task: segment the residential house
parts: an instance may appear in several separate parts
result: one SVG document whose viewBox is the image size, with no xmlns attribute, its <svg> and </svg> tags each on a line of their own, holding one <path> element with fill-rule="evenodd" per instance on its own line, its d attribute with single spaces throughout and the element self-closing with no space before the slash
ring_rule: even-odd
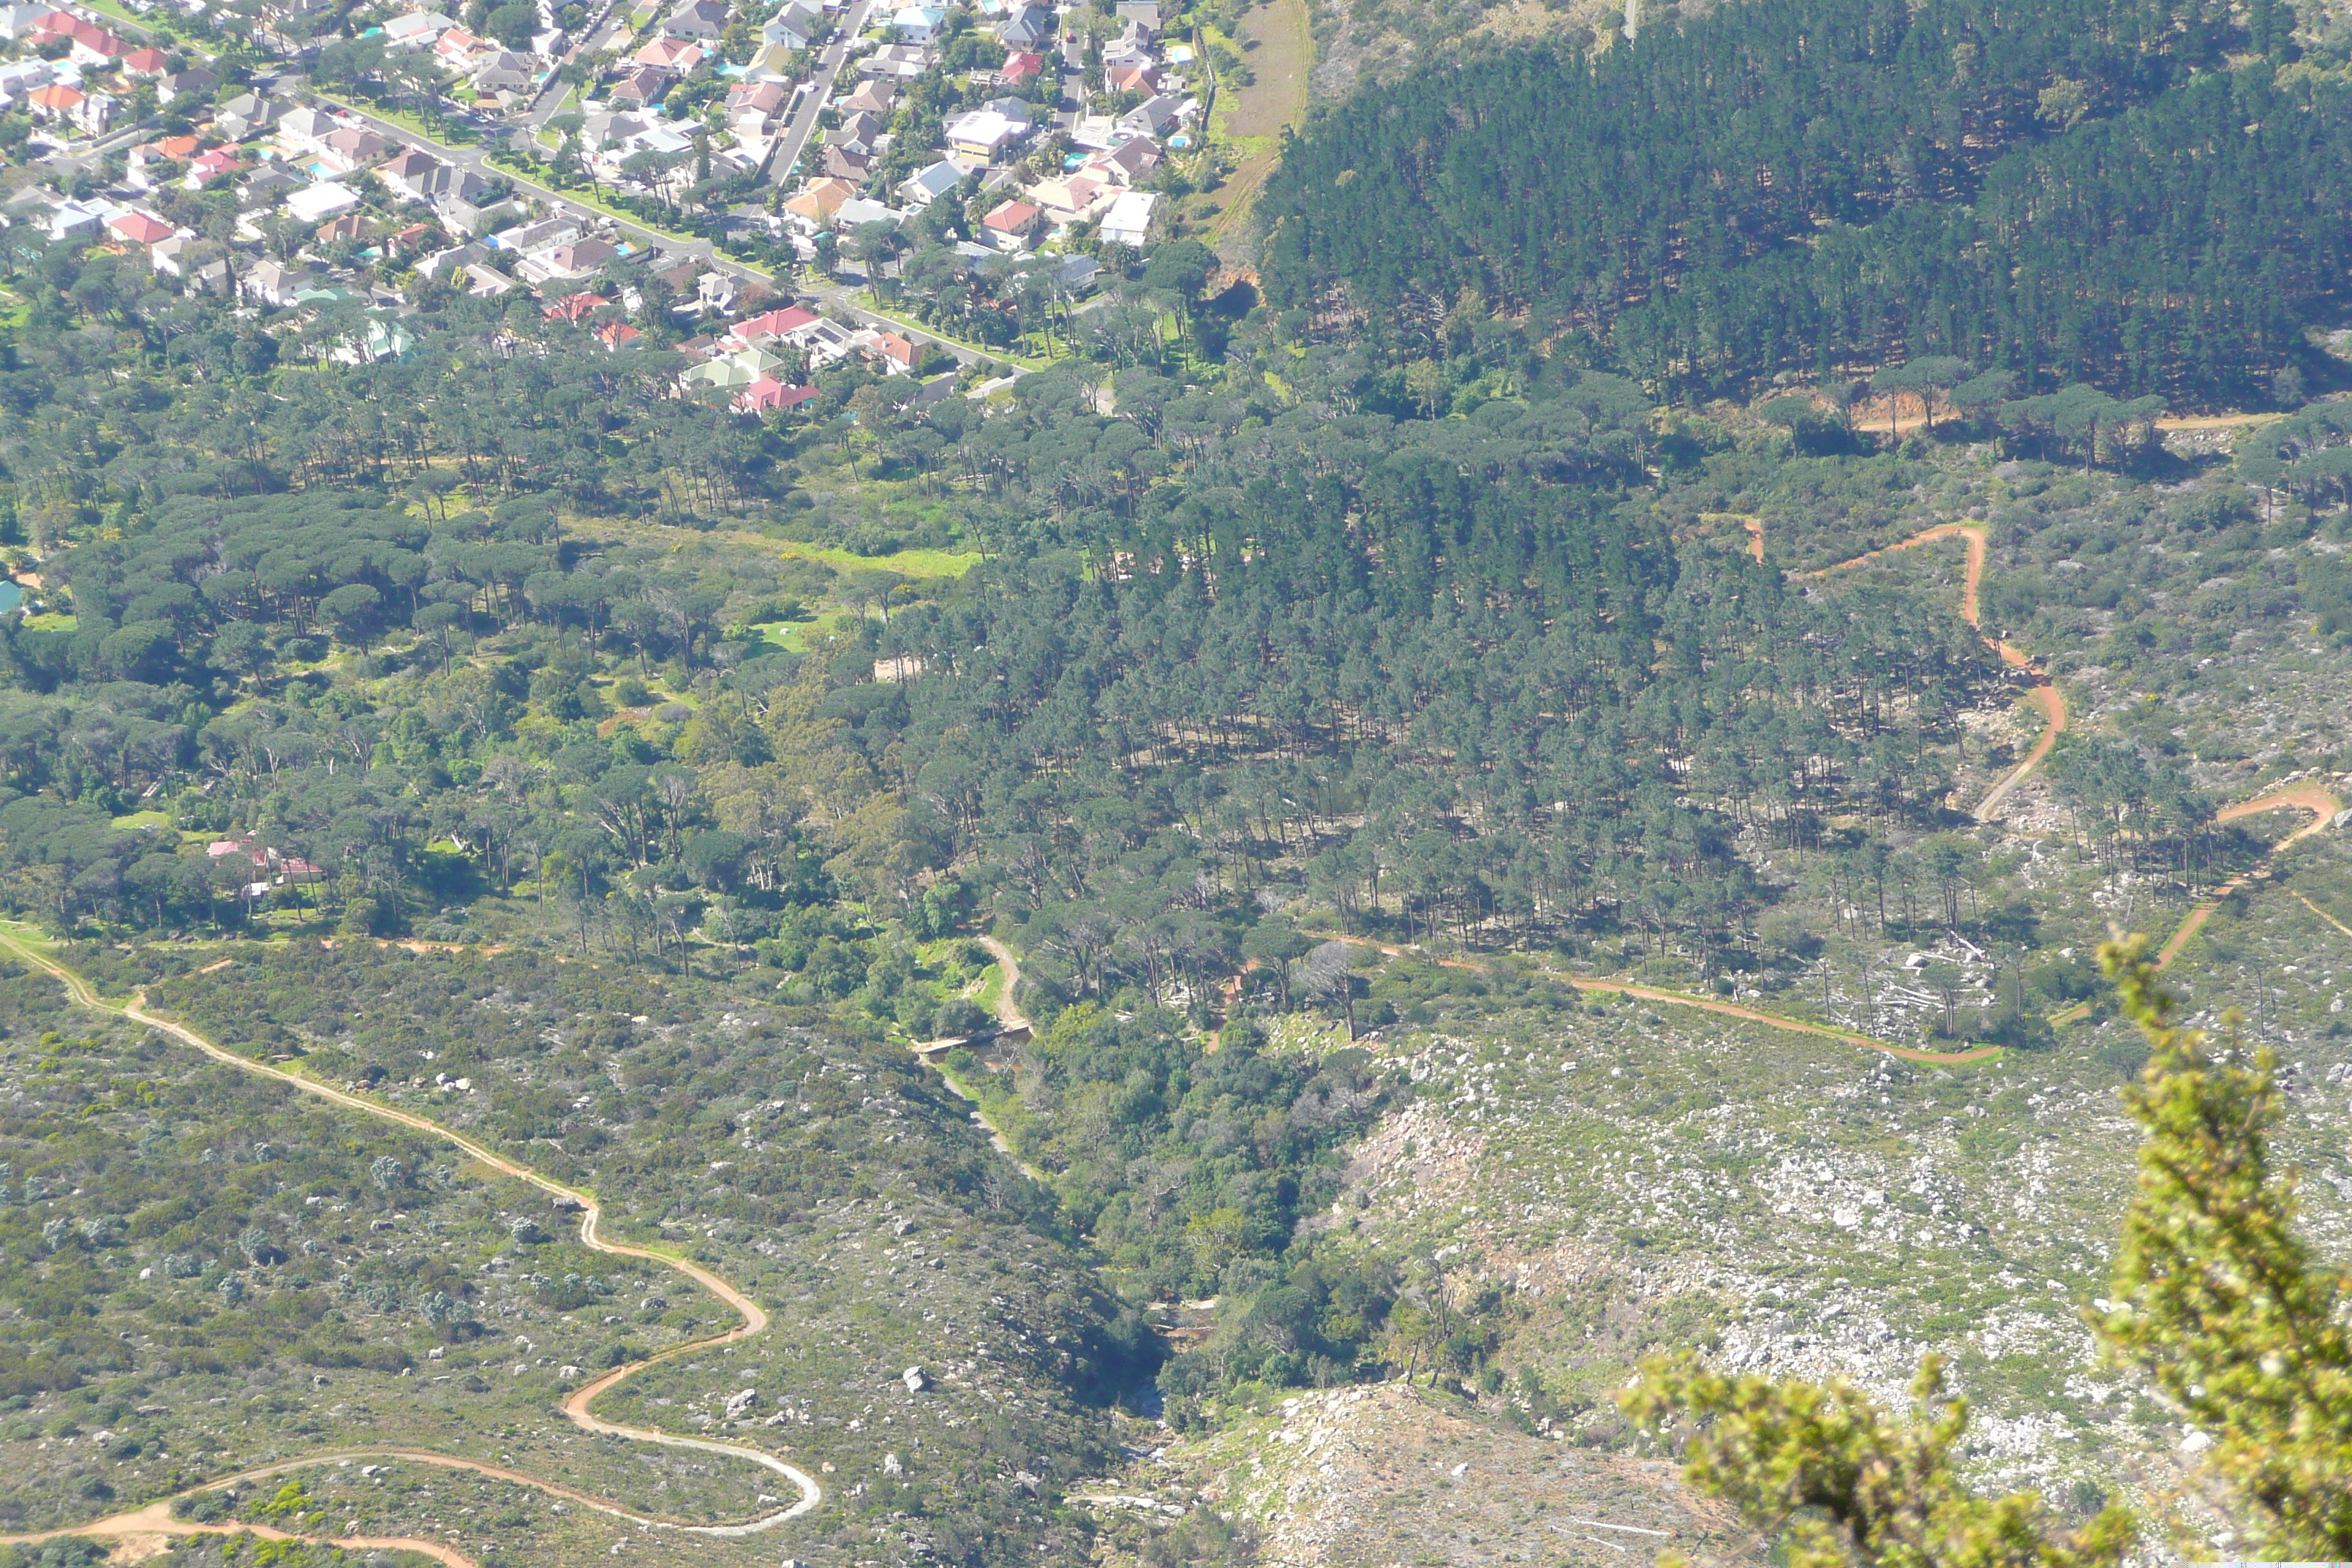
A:
<svg viewBox="0 0 2352 1568">
<path fill-rule="evenodd" d="M 147 47 L 135 49 L 121 58 L 121 67 L 126 77 L 144 80 L 158 79 L 164 74 L 168 58 L 161 50 Z"/>
<path fill-rule="evenodd" d="M 639 66 L 624 74 L 606 92 L 610 101 L 646 105 L 656 102 L 667 92 L 673 79 L 670 73 L 655 68 Z"/>
<path fill-rule="evenodd" d="M 911 342 L 898 334 L 887 331 L 877 331 L 871 334 L 868 346 L 878 359 L 888 374 L 910 374 L 920 357 L 919 352 Z"/>
<path fill-rule="evenodd" d="M 1038 205 L 1056 224 L 1088 220 L 1116 198 L 1117 189 L 1108 181 L 1082 173 L 1041 182 L 1026 193 L 1029 199 Z"/>
<path fill-rule="evenodd" d="M 833 227 L 840 233 L 850 234 L 870 224 L 887 223 L 895 227 L 902 222 L 905 215 L 877 201 L 854 196 L 842 204 L 833 218 Z"/>
<path fill-rule="evenodd" d="M 599 237 L 586 237 L 525 254 L 516 264 L 516 273 L 536 287 L 556 280 L 587 277 L 623 255 L 620 246 Z"/>
<path fill-rule="evenodd" d="M 1122 24 L 1140 29 L 1148 34 L 1156 35 L 1161 28 L 1160 0 L 1116 0 L 1116 16 Z"/>
<path fill-rule="evenodd" d="M 651 40 L 630 58 L 634 64 L 651 67 L 681 76 L 692 70 L 703 58 L 704 51 L 700 45 L 688 38 L 671 37 L 659 37 Z"/>
<path fill-rule="evenodd" d="M 792 83 L 797 76 L 796 56 L 789 47 L 781 43 L 763 43 L 756 48 L 744 68 L 744 79 L 755 82 Z"/>
<path fill-rule="evenodd" d="M 727 335 L 743 346 L 757 346 L 769 342 L 789 339 L 790 335 L 820 319 L 812 312 L 796 305 L 771 310 L 736 323 Z"/>
<path fill-rule="evenodd" d="M 338 363 L 353 365 L 403 357 L 413 344 L 413 337 L 400 323 L 372 317 L 365 330 L 356 336 L 345 335 L 329 355 Z M 316 869 L 305 862 L 289 858 L 285 864 L 289 874 L 296 876 Z"/>
<path fill-rule="evenodd" d="M 828 177 L 813 181 L 783 204 L 784 213 L 811 233 L 830 226 L 843 205 L 856 195 L 858 187 L 846 180 Z"/>
<path fill-rule="evenodd" d="M 607 299 L 594 291 L 583 290 L 567 296 L 543 308 L 543 320 L 560 320 L 577 325 L 592 317 L 594 311 L 610 304 Z"/>
<path fill-rule="evenodd" d="M 731 407 L 738 413 L 754 415 L 768 412 L 789 412 L 819 396 L 819 392 L 814 387 L 788 385 L 772 376 L 761 376 L 750 384 L 732 400 Z"/>
<path fill-rule="evenodd" d="M 1153 97 L 1117 120 L 1116 126 L 1119 130 L 1157 139 L 1163 137 L 1173 132 L 1181 124 L 1182 104 L 1172 97 L 1163 94 Z"/>
<path fill-rule="evenodd" d="M 567 216 L 555 216 L 510 229 L 491 237 L 488 242 L 493 247 L 522 254 L 575 241 L 585 232 L 579 219 Z"/>
<path fill-rule="evenodd" d="M 96 69 L 112 68 L 133 50 L 122 38 L 86 19 L 62 11 L 52 11 L 44 20 L 45 29 L 53 37 L 60 37 L 71 41 L 68 58 L 78 64 Z"/>
<path fill-rule="evenodd" d="M 1032 125 L 1025 112 L 1014 116 L 992 104 L 958 115 L 947 121 L 942 129 L 945 140 L 952 151 L 987 164 L 1027 138 Z M 999 100 L 999 103 L 1018 102 L 1012 100 Z"/>
<path fill-rule="evenodd" d="M 320 152 L 318 163 L 323 172 L 336 175 L 352 174 L 383 162 L 394 152 L 394 144 L 386 138 L 364 127 L 342 126 L 329 133 Z"/>
<path fill-rule="evenodd" d="M 477 94 L 527 93 L 535 85 L 537 79 L 536 68 L 530 57 L 510 50 L 501 50 L 483 60 L 472 74 L 471 83 Z"/>
<path fill-rule="evenodd" d="M 165 73 L 157 79 L 156 95 L 159 105 L 168 105 L 184 99 L 200 97 L 215 89 L 219 85 L 219 79 L 215 73 L 203 67 L 190 67 L 180 71 Z"/>
<path fill-rule="evenodd" d="M 436 278 L 446 273 L 461 276 L 466 268 L 485 260 L 489 254 L 489 247 L 477 241 L 465 243 L 427 255 L 419 261 L 416 270 L 426 278 Z"/>
<path fill-rule="evenodd" d="M 1046 226 L 1044 209 L 1033 203 L 1008 199 L 991 210 L 982 219 L 982 229 L 990 243 L 1000 250 L 1016 251 L 1034 245 Z"/>
<path fill-rule="evenodd" d="M 1062 288 L 1074 294 L 1085 291 L 1093 287 L 1103 269 L 1100 263 L 1094 258 L 1081 254 L 1060 258 L 1052 263 L 1054 280 Z"/>
<path fill-rule="evenodd" d="M 946 12 L 940 7 L 924 5 L 905 5 L 895 10 L 890 16 L 890 25 L 902 43 L 920 45 L 932 43 L 945 19 Z"/>
<path fill-rule="evenodd" d="M 126 154 L 125 183 L 136 190 L 152 190 L 168 179 L 194 155 L 199 144 L 194 136 L 169 137 L 134 146 Z"/>
<path fill-rule="evenodd" d="M 451 166 L 417 149 L 411 148 L 397 154 L 376 172 L 387 187 L 398 195 L 417 202 L 429 202 L 441 186 L 442 178 L 454 171 Z"/>
<path fill-rule="evenodd" d="M 110 209 L 98 204 L 61 198 L 48 206 L 39 221 L 43 230 L 53 242 L 79 237 L 86 240 L 95 238 L 106 226 Z"/>
<path fill-rule="evenodd" d="M 61 73 L 49 62 L 36 58 L 11 61 L 0 65 L 0 100 L 5 100 L 9 108 L 32 91 L 62 79 L 65 73 Z M 68 85 L 79 85 L 79 72 L 68 67 L 72 79 Z"/>
<path fill-rule="evenodd" d="M 151 266 L 156 272 L 176 278 L 182 277 L 190 247 L 197 243 L 195 237 L 176 234 L 154 242 L 149 247 Z"/>
<path fill-rule="evenodd" d="M 306 224 L 316 225 L 334 216 L 349 212 L 362 204 L 358 194 L 346 185 L 326 181 L 297 190 L 286 197 L 284 206 L 289 213 Z"/>
<path fill-rule="evenodd" d="M 33 4 L 0 5 L 0 37 L 14 41 L 43 30 L 42 21 L 53 9 L 51 5 Z"/>
<path fill-rule="evenodd" d="M 790 344 L 807 354 L 813 362 L 820 365 L 833 363 L 847 357 L 857 346 L 852 333 L 841 324 L 827 319 L 819 318 L 789 336 Z"/>
<path fill-rule="evenodd" d="M 259 209 L 273 207 L 292 194 L 304 188 L 304 183 L 280 167 L 272 164 L 259 166 L 245 174 L 236 183 L 237 202 L 241 210 L 248 215 Z"/>
<path fill-rule="evenodd" d="M 467 291 L 472 297 L 483 299 L 496 299 L 512 291 L 518 286 L 515 281 L 488 266 L 477 263 L 467 267 L 465 276 Z"/>
<path fill-rule="evenodd" d="M 879 113 L 864 110 L 844 110 L 835 129 L 824 134 L 826 144 L 841 145 L 861 153 L 871 153 L 885 127 L 885 121 Z"/>
<path fill-rule="evenodd" d="M 715 39 L 723 34 L 733 16 L 732 8 L 723 0 L 684 0 L 661 25 L 663 32 L 672 37 Z"/>
<path fill-rule="evenodd" d="M 608 353 L 615 353 L 634 343 L 643 336 L 641 330 L 626 321 L 615 320 L 596 329 L 594 334 L 604 345 Z"/>
<path fill-rule="evenodd" d="M 764 132 L 777 120 L 791 100 L 792 94 L 782 83 L 774 80 L 756 81 L 749 79 L 729 90 L 726 102 L 727 119 L 739 136 L 755 137 Z"/>
<path fill-rule="evenodd" d="M 1087 159 L 1081 170 L 1122 186 L 1132 185 L 1149 178 L 1161 165 L 1163 155 L 1157 143 L 1145 137 L 1132 137 L 1106 151 L 1094 153 Z"/>
<path fill-rule="evenodd" d="M 243 164 L 240 150 L 232 146 L 222 146 L 202 151 L 190 159 L 184 184 L 189 190 L 202 190 L 215 178 L 235 174 Z"/>
<path fill-rule="evenodd" d="M 341 122 L 331 114 L 302 105 L 287 112 L 274 127 L 272 139 L 280 150 L 289 154 L 299 154 L 322 144 L 324 137 L 340 127 Z"/>
<path fill-rule="evenodd" d="M 321 245 L 333 246 L 364 241 L 368 237 L 371 226 L 367 219 L 355 213 L 348 213 L 321 225 L 315 232 L 315 240 Z"/>
<path fill-rule="evenodd" d="M 284 112 L 284 105 L 248 90 L 215 106 L 214 126 L 215 132 L 232 142 L 244 142 L 260 134 L 275 124 Z"/>
<path fill-rule="evenodd" d="M 866 56 L 859 63 L 859 70 L 866 76 L 911 79 L 925 74 L 936 61 L 937 50 L 929 44 L 904 43 L 885 46 Z"/>
<path fill-rule="evenodd" d="M 266 258 L 247 270 L 241 281 L 241 290 L 247 299 L 257 299 L 275 307 L 285 307 L 293 303 L 298 294 L 312 286 L 314 279 L 306 268 L 271 258 Z"/>
<path fill-rule="evenodd" d="M 1051 47 L 1055 33 L 1055 23 L 1052 12 L 1043 5 L 1029 4 L 1012 11 L 995 27 L 995 37 L 1009 49 L 1042 54 Z"/>
<path fill-rule="evenodd" d="M 440 35 L 433 46 L 434 56 L 451 70 L 462 72 L 475 57 L 496 49 L 499 46 L 491 41 L 484 39 L 461 27 L 452 27 Z"/>
<path fill-rule="evenodd" d="M 442 35 L 457 25 L 453 17 L 436 12 L 414 12 L 389 19 L 383 24 L 381 37 L 384 47 L 389 50 L 409 50 L 434 47 Z"/>
<path fill-rule="evenodd" d="M 822 176 L 844 180 L 861 189 L 870 174 L 874 160 L 871 154 L 840 146 L 827 145 L 823 150 L 817 172 Z"/>
<path fill-rule="evenodd" d="M 1001 80 L 1007 86 L 1017 87 L 1036 78 L 1044 70 L 1045 61 L 1043 55 L 1033 50 L 1013 49 L 1008 51 L 1007 57 L 999 73 Z"/>
<path fill-rule="evenodd" d="M 27 93 L 26 100 L 30 115 L 36 122 L 68 129 L 78 125 L 88 98 L 79 89 L 61 83 L 52 83 Z"/>
<path fill-rule="evenodd" d="M 1106 65 L 1105 79 L 1111 91 L 1119 93 L 1131 92 L 1150 93 L 1156 88 L 1159 70 L 1157 64 L 1148 62 L 1131 63 L 1113 67 Z"/>
<path fill-rule="evenodd" d="M 891 114 L 898 91 L 896 82 L 870 78 L 860 82 L 839 104 L 845 113 L 864 113 L 886 118 Z"/>
<path fill-rule="evenodd" d="M 898 193 L 910 209 L 926 209 L 932 202 L 952 194 L 962 182 L 968 171 L 966 167 L 951 159 L 942 159 L 905 180 L 898 187 Z"/>
<path fill-rule="evenodd" d="M 822 12 L 796 1 L 786 5 L 762 26 L 761 37 L 764 43 L 781 45 L 793 52 L 805 52 L 813 48 L 827 26 Z"/>
<path fill-rule="evenodd" d="M 746 388 L 763 377 L 772 378 L 773 372 L 782 367 L 783 362 L 772 353 L 761 349 L 747 347 L 709 358 L 689 367 L 678 378 L 681 387 L 708 387 L 719 390 Z"/>
<path fill-rule="evenodd" d="M 1150 227 L 1157 195 L 1131 189 L 1120 193 L 1102 219 L 1097 231 L 1103 241 L 1119 243 L 1139 248 L 1144 245 Z"/>
</svg>

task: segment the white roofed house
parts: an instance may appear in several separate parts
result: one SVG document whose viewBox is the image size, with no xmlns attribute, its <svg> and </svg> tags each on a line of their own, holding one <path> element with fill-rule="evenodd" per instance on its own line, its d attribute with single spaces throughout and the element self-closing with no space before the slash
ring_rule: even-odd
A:
<svg viewBox="0 0 2352 1568">
<path fill-rule="evenodd" d="M 455 19 L 436 12 L 415 12 L 392 18 L 382 24 L 382 38 L 387 49 L 404 50 L 431 47 L 443 33 L 457 26 Z"/>
<path fill-rule="evenodd" d="M 1119 195 L 1104 216 L 1097 232 L 1102 239 L 1139 248 L 1144 245 L 1150 228 L 1157 195 L 1128 189 Z"/>
<path fill-rule="evenodd" d="M 1029 137 L 1032 127 L 1024 104 L 1016 113 L 1003 106 L 1020 103 L 1013 100 L 1000 100 L 949 120 L 943 127 L 944 137 L 954 151 L 988 163 Z"/>
<path fill-rule="evenodd" d="M 895 10 L 890 16 L 890 24 L 902 43 L 921 45 L 932 42 L 945 19 L 946 12 L 938 6 L 907 5 Z"/>
<path fill-rule="evenodd" d="M 351 211 L 362 204 L 357 193 L 343 184 L 329 182 L 313 184 L 290 194 L 283 204 L 286 210 L 307 224 L 315 226 L 331 217 Z"/>
</svg>

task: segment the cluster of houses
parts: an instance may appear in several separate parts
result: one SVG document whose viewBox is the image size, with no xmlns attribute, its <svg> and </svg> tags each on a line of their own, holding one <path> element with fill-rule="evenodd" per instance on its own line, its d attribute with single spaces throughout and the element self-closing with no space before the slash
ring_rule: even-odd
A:
<svg viewBox="0 0 2352 1568">
<path fill-rule="evenodd" d="M 933 5 L 908 5 L 893 12 L 884 30 L 891 38 L 855 56 L 855 79 L 836 84 L 821 143 L 802 160 L 804 177 L 782 210 L 804 255 L 828 232 L 844 237 L 877 223 L 896 226 L 942 200 L 964 200 L 975 189 L 984 196 L 974 241 L 988 251 L 1019 258 L 1045 248 L 1066 248 L 1082 227 L 1101 239 L 1140 247 L 1150 236 L 1158 197 L 1149 187 L 1170 156 L 1190 145 L 1201 105 L 1174 69 L 1191 63 L 1191 47 L 1160 40 L 1159 0 L 1118 0 L 1118 36 L 1100 48 L 1104 84 L 1123 112 L 1094 114 L 1044 111 L 1022 90 L 1060 58 L 1077 58 L 1085 48 L 1070 8 L 1059 15 L 1028 0 L 977 0 L 973 18 L 1005 52 L 1001 68 L 970 72 L 971 85 L 992 95 L 944 119 L 933 158 L 888 189 L 877 189 L 874 174 L 895 131 L 903 80 L 933 69 L 950 11 Z"/>
<path fill-rule="evenodd" d="M 949 203 L 968 218 L 955 250 L 966 269 L 1041 269 L 1072 296 L 1095 285 L 1097 240 L 1140 247 L 1152 237 L 1160 174 L 1198 135 L 1190 46 L 1161 36 L 1161 0 L 1117 0 L 1111 23 L 1092 5 L 1011 0 L 793 0 L 742 15 L 733 0 L 669 0 L 634 14 L 628 4 L 535 0 L 542 27 L 527 51 L 481 37 L 427 0 L 394 0 L 414 8 L 365 24 L 389 57 L 424 56 L 477 107 L 506 110 L 606 186 L 649 191 L 731 172 L 763 175 L 772 200 L 735 211 L 812 260 L 867 250 L 844 242 Z M 844 322 L 769 298 L 740 300 L 730 275 L 516 195 L 499 176 L 391 138 L 361 117 L 256 89 L 226 88 L 201 51 L 165 55 L 69 0 L 63 4 L 0 5 L 0 110 L 32 117 L 27 158 L 80 171 L 77 178 L 21 185 L 0 203 L 0 226 L 106 247 L 184 287 L 278 310 L 358 301 L 368 320 L 331 351 L 351 363 L 405 353 L 410 272 L 488 299 L 527 290 L 549 317 L 580 324 L 614 353 L 637 342 L 650 279 L 674 310 L 695 321 L 681 390 L 722 395 L 746 415 L 792 410 L 817 395 L 803 382 L 822 367 L 857 358 L 892 374 L 918 371 L 927 355 L 899 332 Z M 987 63 L 957 72 L 961 106 L 940 121 L 903 113 L 913 84 L 941 68 L 949 48 Z M 255 41 L 296 56 L 313 48 L 289 34 L 330 0 L 265 0 Z M 558 15 L 580 21 L 596 48 L 576 91 L 550 79 L 567 40 Z M 1099 96 L 1075 108 L 1037 88 L 1079 59 L 1099 67 Z M 818 61 L 853 16 L 863 19 L 836 72 Z M 939 130 L 916 161 L 893 143 L 916 123 Z M 126 0 L 142 12 L 164 5 L 198 16 L 221 0 Z M 551 88 L 577 116 L 546 130 Z M 668 95 L 692 80 L 692 113 Z M 976 51 L 955 42 L 974 35 L 998 47 Z"/>
<path fill-rule="evenodd" d="M 0 39 L 15 46 L 15 58 L 0 62 L 0 113 L 22 111 L 33 121 L 36 153 L 62 151 L 106 135 L 122 122 L 128 102 L 144 84 L 152 84 L 156 102 L 166 105 L 182 96 L 209 91 L 217 85 L 217 77 L 201 68 L 173 68 L 171 58 L 156 48 L 133 45 L 90 16 L 47 5 L 0 5 Z"/>
</svg>

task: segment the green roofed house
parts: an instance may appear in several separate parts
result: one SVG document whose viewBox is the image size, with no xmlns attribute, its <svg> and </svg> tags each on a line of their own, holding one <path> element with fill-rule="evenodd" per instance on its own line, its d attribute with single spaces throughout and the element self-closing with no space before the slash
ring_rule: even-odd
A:
<svg viewBox="0 0 2352 1568">
<path fill-rule="evenodd" d="M 763 377 L 770 376 L 785 363 L 777 356 L 759 348 L 744 348 L 690 367 L 680 377 L 683 387 L 704 386 L 724 389 L 743 389 Z"/>
</svg>

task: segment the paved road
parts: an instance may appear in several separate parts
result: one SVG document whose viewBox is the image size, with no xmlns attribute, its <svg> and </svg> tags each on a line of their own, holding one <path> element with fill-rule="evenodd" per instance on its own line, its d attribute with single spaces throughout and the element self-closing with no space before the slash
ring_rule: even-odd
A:
<svg viewBox="0 0 2352 1568">
<path fill-rule="evenodd" d="M 815 132 L 820 113 L 832 96 L 834 84 L 847 57 L 848 47 L 860 35 L 875 0 L 859 0 L 845 13 L 841 31 L 822 53 L 813 86 L 795 101 L 792 116 L 772 150 L 768 166 L 768 184 L 780 188 L 791 180 L 799 158 Z"/>
<path fill-rule="evenodd" d="M 741 282 L 757 282 L 766 287 L 815 293 L 860 322 L 890 331 L 915 342 L 938 344 L 963 364 L 976 363 L 982 357 L 977 352 L 919 329 L 877 315 L 855 302 L 848 289 L 836 285 L 802 290 L 795 279 L 777 278 L 723 255 L 707 239 L 674 238 L 628 220 L 619 218 L 491 163 L 481 146 L 458 148 L 441 143 L 394 121 L 380 118 L 355 104 L 319 100 L 323 105 L 352 114 L 396 143 L 421 150 L 488 179 L 504 179 L 526 189 L 552 208 L 590 222 L 610 222 L 634 243 L 702 261 Z"/>
</svg>

